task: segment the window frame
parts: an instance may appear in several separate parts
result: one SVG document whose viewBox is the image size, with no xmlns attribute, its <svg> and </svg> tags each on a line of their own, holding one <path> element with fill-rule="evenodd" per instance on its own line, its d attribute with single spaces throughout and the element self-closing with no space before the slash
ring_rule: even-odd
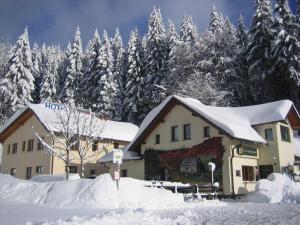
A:
<svg viewBox="0 0 300 225">
<path fill-rule="evenodd" d="M 160 134 L 156 134 L 155 137 L 155 144 L 160 144 Z"/>
<path fill-rule="evenodd" d="M 8 144 L 7 149 L 7 155 L 9 155 L 11 150 L 11 146 L 12 145 Z"/>
<path fill-rule="evenodd" d="M 179 140 L 179 129 L 177 125 L 173 126 L 171 126 L 171 142 L 178 142 Z"/>
<path fill-rule="evenodd" d="M 42 141 L 41 142 L 38 138 L 37 145 L 37 150 L 39 151 L 44 149 L 44 147 Z M 42 137 L 41 138 L 44 142 L 44 137 Z"/>
<path fill-rule="evenodd" d="M 34 143 L 34 139 L 29 139 L 27 143 L 27 152 L 33 151 Z"/>
<path fill-rule="evenodd" d="M 290 130 L 289 127 L 281 125 L 280 126 L 280 131 L 281 141 L 287 142 L 291 142 Z M 288 135 L 288 139 L 284 139 L 286 138 L 283 136 L 283 129 L 286 129 Z"/>
<path fill-rule="evenodd" d="M 69 166 L 69 173 L 78 173 L 78 167 L 76 166 Z M 73 169 L 76 168 L 76 171 L 75 169 L 76 172 L 72 172 L 72 167 Z"/>
<path fill-rule="evenodd" d="M 210 133 L 210 126 L 207 126 L 203 127 L 203 137 L 206 138 L 210 137 L 211 136 Z"/>
<path fill-rule="evenodd" d="M 242 168 L 242 178 L 244 182 L 249 182 L 256 181 L 255 174 L 255 167 L 253 166 L 249 166 L 243 165 Z"/>
<path fill-rule="evenodd" d="M 190 123 L 188 124 L 184 124 L 183 127 L 183 139 L 186 140 L 191 140 L 192 138 L 192 134 L 191 125 Z M 189 132 L 186 131 L 190 130 L 189 131 Z M 185 129 L 188 128 L 190 129 Z M 188 136 L 189 133 L 189 138 Z"/>
<path fill-rule="evenodd" d="M 94 152 L 98 150 L 98 141 L 93 141 L 92 146 L 92 151 Z"/>
<path fill-rule="evenodd" d="M 13 143 L 12 146 L 12 154 L 16 154 L 18 150 L 18 143 Z"/>
<path fill-rule="evenodd" d="M 16 168 L 10 168 L 10 170 L 9 174 L 14 177 L 16 176 Z"/>
<path fill-rule="evenodd" d="M 271 128 L 266 128 L 265 131 L 265 139 L 268 141 L 273 141 L 274 139 L 273 133 L 273 129 Z M 271 139 L 269 139 L 267 133 L 269 131 L 271 131 Z"/>
<path fill-rule="evenodd" d="M 26 167 L 26 172 L 25 170 L 26 174 L 26 180 L 31 179 L 32 175 L 32 167 Z M 30 170 L 30 174 L 29 172 Z"/>
<path fill-rule="evenodd" d="M 118 142 L 114 142 L 114 149 L 119 149 L 120 146 Z"/>
<path fill-rule="evenodd" d="M 26 150 L 26 141 L 23 141 L 22 144 L 22 152 L 25 152 Z"/>
<path fill-rule="evenodd" d="M 38 174 L 43 174 L 44 167 L 42 166 L 36 166 L 36 168 L 35 172 Z"/>
<path fill-rule="evenodd" d="M 128 170 L 126 169 L 122 169 L 121 172 L 121 177 L 128 177 Z"/>
</svg>

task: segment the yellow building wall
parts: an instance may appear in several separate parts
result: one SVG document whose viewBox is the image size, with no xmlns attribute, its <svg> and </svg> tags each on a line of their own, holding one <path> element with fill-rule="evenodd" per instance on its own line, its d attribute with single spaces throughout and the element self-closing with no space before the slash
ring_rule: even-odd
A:
<svg viewBox="0 0 300 225">
<path fill-rule="evenodd" d="M 143 180 L 144 178 L 144 160 L 140 159 L 142 160 L 124 160 L 120 167 L 120 171 L 125 170 L 123 169 L 127 170 L 127 176 L 130 177 Z M 117 169 L 117 164 L 114 164 L 111 162 L 107 163 L 105 163 L 105 167 L 106 165 L 109 169 L 109 172 L 113 178 L 114 171 L 118 170 Z"/>
<path fill-rule="evenodd" d="M 44 141 L 51 146 L 58 147 L 62 145 L 58 141 L 54 141 L 51 135 L 39 121 L 35 115 L 33 115 L 3 142 L 3 151 L 1 173 L 10 173 L 11 168 L 16 168 L 16 178 L 26 179 L 26 167 L 32 167 L 32 171 L 31 176 L 41 175 L 36 173 L 36 166 L 43 166 L 43 174 L 61 174 L 65 173 L 65 165 L 63 161 L 56 156 L 52 157 L 46 150 L 37 150 L 37 146 L 38 140 L 34 134 L 34 130 L 38 133 L 40 137 L 44 137 Z M 91 176 L 91 170 L 95 170 L 96 175 L 107 172 L 109 171 L 101 165 L 97 163 L 97 160 L 114 148 L 114 141 L 103 140 L 98 142 L 99 154 L 94 154 L 91 149 L 87 155 L 92 155 L 95 157 L 90 158 L 88 163 L 85 164 L 85 168 L 84 175 L 87 177 Z M 70 165 L 77 166 L 78 174 L 80 171 L 80 163 L 77 151 L 71 151 L 70 156 L 76 160 L 71 161 Z M 34 139 L 33 151 L 27 151 L 28 140 Z M 18 148 L 17 153 L 13 154 L 12 152 L 12 148 L 13 143 L 18 143 Z M 123 141 L 116 141 L 121 148 L 129 142 Z M 26 146 L 25 151 L 22 151 L 22 141 L 26 141 Z M 8 146 L 10 143 L 10 153 L 7 155 Z M 105 149 L 102 149 L 104 145 Z"/>
<path fill-rule="evenodd" d="M 43 166 L 43 173 L 48 174 L 50 173 L 51 158 L 50 154 L 43 150 L 37 150 L 37 145 L 38 141 L 34 134 L 34 130 L 39 133 L 39 135 L 44 137 L 47 143 L 51 144 L 51 140 L 49 136 L 47 136 L 47 132 L 40 122 L 38 120 L 36 116 L 32 116 L 11 135 L 3 142 L 2 168 L 1 171 L 3 173 L 10 173 L 10 168 L 16 168 L 16 177 L 23 179 L 27 178 L 26 177 L 26 167 L 32 167 L 32 176 L 37 175 L 36 170 L 36 166 Z M 28 140 L 34 139 L 33 151 L 27 151 Z M 13 143 L 17 143 L 18 145 L 17 153 L 13 154 L 12 151 L 12 147 Z M 26 142 L 25 151 L 22 151 L 22 142 L 24 141 Z M 10 145 L 10 154 L 7 153 L 9 143 Z"/>
</svg>

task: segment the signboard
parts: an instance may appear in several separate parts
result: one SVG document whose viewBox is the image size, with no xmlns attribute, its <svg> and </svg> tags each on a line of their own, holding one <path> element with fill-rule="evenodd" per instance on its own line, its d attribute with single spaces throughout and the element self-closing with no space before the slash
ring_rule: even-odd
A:
<svg viewBox="0 0 300 225">
<path fill-rule="evenodd" d="M 114 149 L 113 152 L 113 163 L 122 164 L 123 152 L 122 150 L 118 149 Z"/>
<path fill-rule="evenodd" d="M 257 149 L 252 147 L 240 147 L 238 150 L 238 154 L 241 155 L 255 156 L 259 155 L 257 153 Z"/>
<path fill-rule="evenodd" d="M 54 110 L 63 110 L 64 108 L 64 106 L 60 104 L 57 103 L 45 102 L 45 108 L 51 109 Z"/>
<path fill-rule="evenodd" d="M 114 171 L 114 174 L 113 179 L 116 180 L 120 180 L 120 172 L 118 171 Z"/>
</svg>

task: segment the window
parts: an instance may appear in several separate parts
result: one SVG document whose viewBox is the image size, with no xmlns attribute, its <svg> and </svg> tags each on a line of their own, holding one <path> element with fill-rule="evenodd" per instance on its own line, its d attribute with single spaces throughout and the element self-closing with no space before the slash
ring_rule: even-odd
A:
<svg viewBox="0 0 300 225">
<path fill-rule="evenodd" d="M 26 142 L 24 140 L 22 143 L 22 150 L 24 153 L 26 146 Z"/>
<path fill-rule="evenodd" d="M 155 136 L 155 144 L 160 144 L 160 136 L 161 135 L 157 134 Z"/>
<path fill-rule="evenodd" d="M 29 140 L 28 139 L 27 151 L 33 151 L 33 147 L 34 141 L 33 139 Z"/>
<path fill-rule="evenodd" d="M 92 145 L 92 151 L 97 151 L 98 149 L 98 142 L 96 141 L 94 141 Z"/>
<path fill-rule="evenodd" d="M 121 172 L 121 176 L 123 177 L 127 177 L 128 175 L 127 169 L 123 169 Z"/>
<path fill-rule="evenodd" d="M 119 147 L 119 143 L 118 142 L 114 142 L 114 149 L 118 149 Z"/>
<path fill-rule="evenodd" d="M 26 179 L 31 179 L 32 169 L 32 167 L 27 167 L 26 170 Z"/>
<path fill-rule="evenodd" d="M 289 128 L 285 126 L 280 126 L 281 136 L 281 140 L 283 141 L 290 142 L 290 137 Z"/>
<path fill-rule="evenodd" d="M 70 150 L 78 150 L 78 143 L 77 138 L 78 137 L 74 136 L 70 138 L 70 144 L 72 144 L 72 146 L 70 146 Z"/>
<path fill-rule="evenodd" d="M 42 141 L 41 142 L 38 138 L 37 149 L 38 150 L 43 150 L 43 145 Z M 44 137 L 41 137 L 41 139 L 44 140 Z"/>
<path fill-rule="evenodd" d="M 265 139 L 269 141 L 272 141 L 273 139 L 273 135 L 272 128 L 268 128 L 270 129 L 265 129 Z"/>
<path fill-rule="evenodd" d="M 93 169 L 90 170 L 90 175 L 92 176 L 96 174 L 96 171 Z"/>
<path fill-rule="evenodd" d="M 179 139 L 178 130 L 178 126 L 172 126 L 171 129 L 171 141 L 173 142 L 177 142 Z"/>
<path fill-rule="evenodd" d="M 190 140 L 191 138 L 191 125 L 190 124 L 186 124 L 183 126 L 184 132 L 184 140 Z"/>
<path fill-rule="evenodd" d="M 72 173 L 77 173 L 77 166 L 69 166 L 69 172 Z"/>
<path fill-rule="evenodd" d="M 243 181 L 252 181 L 256 180 L 253 178 L 255 177 L 254 174 L 254 167 L 252 166 L 242 166 L 242 169 Z"/>
<path fill-rule="evenodd" d="M 9 143 L 7 150 L 7 154 L 10 154 L 10 148 L 11 148 Z"/>
<path fill-rule="evenodd" d="M 208 127 L 204 127 L 203 129 L 204 133 L 204 137 L 210 137 L 210 127 L 206 126 Z"/>
<path fill-rule="evenodd" d="M 15 176 L 16 174 L 16 168 L 11 168 L 10 170 L 10 174 L 11 176 Z"/>
<path fill-rule="evenodd" d="M 15 154 L 17 153 L 17 149 L 18 147 L 17 143 L 13 143 L 12 148 L 12 153 Z"/>
<path fill-rule="evenodd" d="M 42 174 L 43 172 L 43 166 L 36 166 L 36 173 L 38 174 Z"/>
</svg>

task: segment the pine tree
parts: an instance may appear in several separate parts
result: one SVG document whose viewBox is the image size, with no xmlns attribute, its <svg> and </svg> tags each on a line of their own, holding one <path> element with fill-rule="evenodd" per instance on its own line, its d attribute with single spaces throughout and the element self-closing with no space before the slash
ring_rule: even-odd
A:
<svg viewBox="0 0 300 225">
<path fill-rule="evenodd" d="M 144 111 L 145 115 L 154 107 L 161 102 L 165 95 L 164 89 L 161 88 L 162 81 L 164 78 L 164 71 L 162 71 L 163 65 L 165 62 L 165 51 L 166 53 L 165 44 L 165 30 L 162 19 L 161 14 L 159 9 L 154 8 L 150 16 L 148 23 L 148 30 L 146 35 L 145 58 L 145 68 L 146 78 L 144 83 L 145 87 L 144 107 Z"/>
<path fill-rule="evenodd" d="M 117 27 L 115 34 L 115 35 L 112 41 L 113 66 L 113 76 L 114 82 L 116 85 L 116 93 L 114 101 L 114 106 L 115 112 L 114 119 L 117 120 L 121 120 L 122 118 L 122 108 L 124 100 L 124 92 L 125 84 L 124 67 L 124 50 L 122 38 L 120 34 L 119 30 Z"/>
<path fill-rule="evenodd" d="M 5 76 L 0 82 L 0 90 L 2 107 L 2 115 L 9 116 L 16 111 L 21 108 L 25 106 L 28 102 L 32 101 L 31 95 L 34 89 L 34 78 L 32 74 L 32 56 L 28 36 L 28 32 L 26 27 L 24 32 L 18 39 L 15 45 L 11 50 L 8 65 L 8 70 Z"/>
<path fill-rule="evenodd" d="M 212 11 L 210 17 L 209 30 L 210 32 L 215 34 L 218 33 L 222 32 L 223 28 L 222 30 L 223 24 L 223 20 L 222 16 L 219 15 L 215 6 L 213 6 Z"/>
<path fill-rule="evenodd" d="M 276 15 L 275 26 L 275 38 L 272 51 L 273 62 L 273 78 L 271 83 L 272 87 L 271 88 L 276 90 L 272 96 L 273 100 L 288 98 L 297 101 L 297 95 L 296 93 L 299 88 L 300 82 L 300 53 L 299 30 L 299 24 L 297 24 L 296 20 L 292 14 L 287 0 L 278 0 L 274 11 Z"/>
<path fill-rule="evenodd" d="M 59 102 L 64 102 L 64 97 L 65 91 L 64 86 L 66 78 L 66 70 L 68 66 L 69 62 L 69 60 L 68 62 L 72 50 L 71 48 L 71 44 L 69 41 L 66 49 L 62 54 L 58 70 L 58 76 L 57 89 L 57 93 Z"/>
<path fill-rule="evenodd" d="M 128 121 L 137 124 L 139 124 L 143 118 L 140 118 L 141 113 L 142 115 L 143 109 L 142 95 L 144 91 L 142 83 L 144 74 L 143 61 L 143 51 L 138 32 L 137 30 L 136 30 L 131 32 L 131 33 L 128 45 L 127 56 L 127 68 L 125 84 L 125 90 L 124 96 L 125 94 L 124 105 L 124 112 Z"/>
<path fill-rule="evenodd" d="M 43 72 L 43 77 L 41 85 L 40 96 L 41 101 L 43 102 L 48 101 L 52 102 L 57 100 L 57 92 L 56 94 L 57 89 L 57 85 L 58 71 L 58 67 L 59 61 L 57 55 L 57 50 L 53 47 L 48 47 L 45 53 L 45 66 Z"/>
<path fill-rule="evenodd" d="M 243 17 L 240 15 L 239 21 L 236 32 L 237 42 L 237 53 L 235 59 L 234 59 L 236 67 L 237 78 L 235 81 L 233 92 L 236 97 L 237 101 L 236 104 L 239 105 L 247 105 L 252 103 L 250 92 L 249 78 L 248 75 L 247 54 L 246 47 L 247 49 L 248 41 L 248 35 L 246 26 L 245 26 Z"/>
<path fill-rule="evenodd" d="M 116 85 L 113 78 L 113 58 L 110 40 L 106 31 L 104 31 L 102 45 L 100 49 L 99 62 L 100 62 L 99 69 L 99 77 L 97 89 L 94 90 L 99 93 L 97 101 L 95 105 L 96 111 L 104 115 L 111 120 L 115 115 L 114 102 L 116 91 Z"/>
<path fill-rule="evenodd" d="M 180 40 L 185 43 L 192 45 L 194 44 L 198 36 L 198 34 L 197 29 L 192 20 L 192 17 L 190 16 L 184 16 L 182 22 L 180 29 Z"/>
<path fill-rule="evenodd" d="M 101 40 L 99 35 L 97 29 L 96 29 L 90 46 L 88 50 L 87 55 L 88 64 L 83 77 L 81 85 L 83 89 L 83 107 L 88 109 L 91 108 L 97 103 L 99 95 L 99 92 L 97 91 L 98 81 L 100 78 L 99 69 L 100 71 L 100 59 L 99 59 L 101 44 Z"/>
<path fill-rule="evenodd" d="M 32 49 L 32 73 L 34 77 L 34 91 L 32 95 L 33 101 L 35 103 L 39 103 L 40 101 L 40 86 L 42 71 L 42 63 L 41 52 L 37 44 L 35 43 Z"/>
<path fill-rule="evenodd" d="M 67 59 L 66 76 L 64 84 L 63 96 L 62 98 L 65 103 L 80 105 L 81 99 L 82 98 L 81 94 L 81 90 L 79 85 L 82 77 L 82 46 L 79 27 L 77 27 L 77 28 L 74 39 L 69 57 Z"/>
<path fill-rule="evenodd" d="M 247 55 L 248 53 L 247 63 L 249 67 L 249 79 L 250 83 L 251 91 L 254 101 L 258 103 L 263 101 L 265 98 L 265 78 L 271 74 L 272 57 L 271 56 L 271 49 L 273 38 L 273 34 L 272 29 L 273 21 L 271 4 L 269 0 L 256 0 L 255 13 L 253 17 L 252 23 L 251 27 L 249 31 L 249 35 L 250 39 L 247 48 Z"/>
</svg>

